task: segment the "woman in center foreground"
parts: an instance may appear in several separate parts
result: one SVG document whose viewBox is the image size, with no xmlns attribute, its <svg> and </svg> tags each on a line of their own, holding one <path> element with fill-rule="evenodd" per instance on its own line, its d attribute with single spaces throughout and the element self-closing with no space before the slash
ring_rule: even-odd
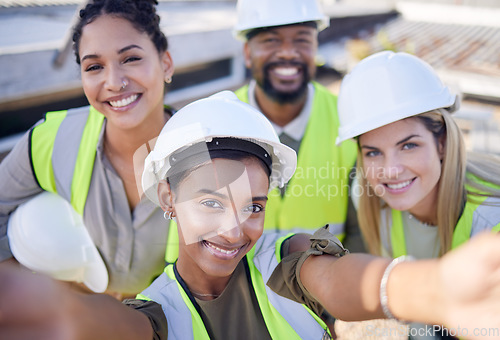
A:
<svg viewBox="0 0 500 340">
<path fill-rule="evenodd" d="M 163 305 L 168 323 L 168 336 L 176 338 L 213 339 L 233 339 L 243 335 L 249 339 L 288 338 L 292 334 L 299 338 L 321 338 L 327 327 L 317 318 L 319 322 L 301 305 L 279 296 L 271 291 L 265 285 L 280 259 L 280 254 L 287 255 L 289 247 L 297 245 L 299 238 L 288 238 L 276 233 L 262 235 L 267 197 L 269 190 L 288 181 L 296 168 L 296 156 L 293 150 L 280 143 L 271 125 L 261 113 L 236 99 L 232 93 L 225 92 L 186 106 L 161 133 L 154 150 L 147 158 L 143 178 L 143 186 L 148 197 L 165 211 L 166 218 L 175 219 L 179 228 L 179 256 L 176 263 L 167 267 L 166 272 L 138 297 L 155 301 Z M 318 309 L 314 313 L 321 315 L 322 310 Z"/>
</svg>

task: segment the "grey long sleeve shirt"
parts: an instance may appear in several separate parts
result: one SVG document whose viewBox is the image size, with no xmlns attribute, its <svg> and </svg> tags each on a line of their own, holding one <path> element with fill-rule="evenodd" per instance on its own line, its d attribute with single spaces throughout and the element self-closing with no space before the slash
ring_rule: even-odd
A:
<svg viewBox="0 0 500 340">
<path fill-rule="evenodd" d="M 109 275 L 108 290 L 119 292 L 125 294 L 134 294 L 143 290 L 163 271 L 168 225 L 163 218 L 163 211 L 144 197 L 131 213 L 122 181 L 106 158 L 102 148 L 104 125 L 100 137 L 83 219 L 85 224 L 107 267 Z M 31 168 L 29 153 L 29 135 L 27 132 L 0 165 L 0 262 L 12 257 L 7 236 L 7 227 L 9 215 L 20 204 L 42 191 L 36 181 Z"/>
</svg>

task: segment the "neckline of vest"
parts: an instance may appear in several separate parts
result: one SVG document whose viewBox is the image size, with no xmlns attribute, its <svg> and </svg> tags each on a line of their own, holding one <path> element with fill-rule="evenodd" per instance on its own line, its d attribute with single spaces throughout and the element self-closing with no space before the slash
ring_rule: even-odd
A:
<svg viewBox="0 0 500 340">
<path fill-rule="evenodd" d="M 209 330 L 206 326 L 202 316 L 201 308 L 197 302 L 195 298 L 180 275 L 177 269 L 176 262 L 174 264 L 170 264 L 173 266 L 173 270 L 175 277 L 177 281 L 183 289 L 192 304 L 195 308 L 197 312 L 205 326 L 205 328 L 211 339 L 215 339 L 214 338 L 213 334 L 210 334 Z M 256 296 L 256 293 L 252 283 L 250 271 L 248 261 L 247 255 L 245 255 L 240 262 L 243 262 L 244 267 L 247 281 L 251 291 L 250 293 Z M 235 273 L 233 272 L 232 276 Z"/>
</svg>

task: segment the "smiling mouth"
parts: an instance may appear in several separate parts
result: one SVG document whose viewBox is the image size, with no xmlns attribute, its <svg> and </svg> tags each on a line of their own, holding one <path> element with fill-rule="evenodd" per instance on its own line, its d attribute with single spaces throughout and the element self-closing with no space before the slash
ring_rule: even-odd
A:
<svg viewBox="0 0 500 340">
<path fill-rule="evenodd" d="M 134 94 L 128 97 L 117 101 L 109 101 L 109 103 L 112 107 L 117 108 L 123 107 L 128 105 L 136 100 L 139 96 L 138 94 Z"/>
<path fill-rule="evenodd" d="M 294 67 L 278 67 L 273 70 L 277 75 L 284 76 L 293 76 L 299 73 L 298 68 Z"/>
<path fill-rule="evenodd" d="M 204 240 L 203 239 L 202 244 L 206 247 L 215 255 L 220 255 L 226 257 L 231 258 L 237 255 L 239 251 L 244 247 L 242 246 L 230 249 L 224 249 L 219 247 L 208 241 Z"/>
<path fill-rule="evenodd" d="M 395 190 L 402 189 L 408 187 L 414 180 L 415 179 L 410 179 L 412 180 L 409 180 L 395 184 L 383 184 L 390 189 Z"/>
</svg>

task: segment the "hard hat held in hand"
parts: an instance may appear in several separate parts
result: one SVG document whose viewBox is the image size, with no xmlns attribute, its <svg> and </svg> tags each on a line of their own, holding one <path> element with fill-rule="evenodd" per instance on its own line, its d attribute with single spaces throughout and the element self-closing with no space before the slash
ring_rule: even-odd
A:
<svg viewBox="0 0 500 340">
<path fill-rule="evenodd" d="M 451 92 L 449 88 L 445 86 L 431 66 L 422 60 L 412 55 L 402 52 L 383 51 L 372 55 L 360 61 L 342 81 L 338 98 L 338 113 L 340 122 L 339 133 L 335 143 L 339 144 L 343 141 L 357 136 L 380 127 L 414 115 L 442 108 L 452 111 L 456 106 L 457 96 Z"/>
<path fill-rule="evenodd" d="M 66 200 L 56 194 L 49 192 L 44 192 L 22 204 L 11 214 L 8 224 L 8 236 L 11 249 L 16 260 L 26 267 L 36 272 L 48 275 L 58 280 L 82 282 L 92 291 L 100 293 L 106 290 L 108 283 L 108 275 L 106 267 L 85 226 L 81 217 Z"/>
<path fill-rule="evenodd" d="M 239 0 L 237 4 L 237 21 L 232 34 L 239 40 L 246 41 L 246 34 L 253 29 L 293 24 L 311 21 L 316 21 L 318 30 L 321 31 L 329 26 L 329 18 L 323 13 L 317 0 Z"/>
<path fill-rule="evenodd" d="M 200 142 L 209 142 L 215 137 L 243 139 L 252 142 L 263 148 L 272 158 L 270 181 L 270 190 L 277 186 L 283 186 L 292 176 L 296 169 L 297 159 L 295 151 L 280 142 L 276 132 L 267 118 L 259 111 L 250 105 L 239 100 L 232 91 L 222 91 L 211 96 L 188 104 L 173 115 L 164 126 L 157 140 L 153 151 L 146 157 L 142 179 L 143 190 L 147 197 L 159 206 L 157 191 L 159 181 L 165 179 L 167 172 L 171 167 L 169 157 L 174 153 Z"/>
</svg>

